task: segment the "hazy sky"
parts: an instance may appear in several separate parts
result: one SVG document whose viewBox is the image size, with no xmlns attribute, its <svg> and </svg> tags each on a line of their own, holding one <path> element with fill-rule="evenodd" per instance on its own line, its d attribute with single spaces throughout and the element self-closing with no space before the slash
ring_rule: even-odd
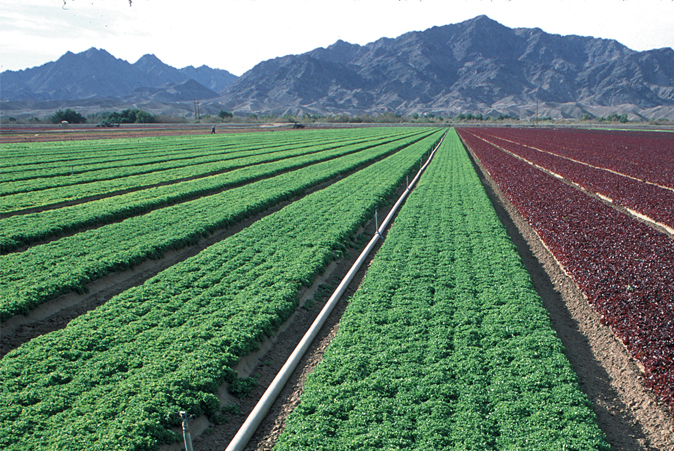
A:
<svg viewBox="0 0 674 451">
<path fill-rule="evenodd" d="M 571 34 L 614 39 L 635 50 L 674 47 L 674 0 L 134 0 L 131 8 L 127 0 L 6 0 L 0 0 L 0 71 L 25 69 L 56 60 L 68 50 L 77 53 L 92 47 L 105 49 L 116 57 L 133 63 L 144 54 L 152 53 L 164 62 L 175 67 L 208 65 L 240 75 L 260 62 L 274 57 L 300 53 L 330 45 L 339 39 L 362 45 L 382 37 L 396 37 L 406 32 L 460 22 L 484 14 L 508 27 L 538 27 L 549 33 L 567 35 Z"/>
</svg>

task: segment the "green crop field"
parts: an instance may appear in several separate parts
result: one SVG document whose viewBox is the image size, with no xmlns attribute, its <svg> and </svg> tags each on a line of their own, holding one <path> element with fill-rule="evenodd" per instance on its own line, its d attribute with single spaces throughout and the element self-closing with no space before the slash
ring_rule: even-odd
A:
<svg viewBox="0 0 674 451">
<path fill-rule="evenodd" d="M 158 258 L 164 251 L 181 248 L 218 229 L 232 224 L 301 193 L 309 187 L 322 183 L 400 149 L 424 136 L 414 134 L 401 140 L 385 140 L 383 145 L 376 140 L 368 145 L 355 144 L 264 165 L 254 165 L 225 174 L 232 186 L 260 178 L 260 173 L 268 176 L 292 169 L 298 169 L 280 175 L 185 202 L 89 230 L 20 252 L 0 256 L 0 321 L 25 312 L 59 295 L 72 291 L 84 292 L 86 284 L 115 271 L 128 269 L 150 258 Z M 115 199 L 125 211 L 131 209 L 124 196 L 108 199 L 104 209 L 95 202 L 82 205 L 74 215 L 80 222 L 89 222 L 82 210 L 88 208 L 92 217 L 101 214 L 111 221 L 109 212 L 115 209 Z M 69 228 L 70 208 L 43 212 L 39 216 L 47 221 L 46 229 L 63 231 Z M 14 242 L 26 229 L 26 221 L 35 215 L 10 217 L 2 221 L 5 232 Z M 41 221 L 29 229 L 36 233 L 40 230 Z M 64 211 L 64 215 L 55 219 L 59 211 Z M 181 186 L 171 185 L 172 192 Z"/>
<path fill-rule="evenodd" d="M 410 196 L 368 271 L 365 281 L 351 301 L 341 321 L 338 332 L 316 370 L 308 378 L 300 403 L 288 420 L 286 429 L 274 450 L 425 449 L 479 450 L 488 449 L 537 450 L 586 450 L 609 449 L 585 395 L 580 390 L 574 374 L 517 252 L 500 222 L 456 134 L 451 131 L 417 188 Z"/>
<path fill-rule="evenodd" d="M 215 394 L 221 382 L 235 378 L 232 368 L 240 357 L 255 349 L 259 340 L 276 329 L 297 306 L 299 289 L 310 284 L 331 260 L 338 257 L 351 237 L 396 190 L 442 135 L 431 130 L 407 139 L 406 144 L 392 143 L 371 148 L 361 158 L 349 153 L 343 163 L 333 160 L 324 173 L 315 167 L 307 175 L 311 180 L 336 176 L 351 168 L 371 163 L 351 175 L 297 201 L 188 260 L 166 270 L 144 284 L 115 297 L 101 307 L 71 322 L 66 328 L 34 339 L 6 355 L 0 363 L 2 423 L 0 442 L 4 449 L 151 449 L 159 443 L 177 439 L 168 428 L 177 421 L 170 415 L 184 408 L 194 413 L 217 414 L 220 407 Z M 256 187 L 246 195 L 236 194 L 228 199 L 249 199 L 254 192 L 277 203 L 282 196 L 274 189 L 295 190 L 305 188 L 289 186 L 290 182 L 306 183 L 297 174 L 287 179 L 269 178 L 269 189 Z M 25 252 L 4 256 L 18 259 Z M 216 208 L 212 205 L 199 209 L 209 212 Z M 130 436 L 127 430 L 131 423 L 135 431 Z M 214 205 L 228 205 L 230 201 L 219 201 Z"/>
<path fill-rule="evenodd" d="M 85 293 L 93 282 L 162 257 L 168 251 L 188 248 L 210 235 L 262 213 L 252 224 L 111 298 L 57 330 L 26 341 L 0 359 L 0 448 L 4 450 L 152 450 L 179 440 L 177 411 L 184 410 L 218 423 L 228 409 L 217 397 L 222 384 L 243 382 L 233 368 L 285 322 L 299 306 L 301 290 L 314 284 L 330 263 L 343 257 L 358 233 L 382 206 L 390 204 L 435 146 L 444 138 L 437 154 L 398 215 L 358 292 L 354 295 L 322 363 L 309 378 L 302 398 L 274 449 L 548 449 L 603 450 L 609 447 L 528 275 L 495 212 L 455 131 L 435 128 L 377 127 L 355 129 L 290 131 L 6 145 L 0 155 L 0 328 L 65 294 Z"/>
</svg>

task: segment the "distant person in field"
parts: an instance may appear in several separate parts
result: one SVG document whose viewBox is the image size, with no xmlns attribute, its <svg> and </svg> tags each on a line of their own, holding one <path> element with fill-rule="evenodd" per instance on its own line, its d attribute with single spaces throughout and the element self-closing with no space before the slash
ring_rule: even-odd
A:
<svg viewBox="0 0 674 451">
<path fill-rule="evenodd" d="M 215 125 L 212 126 L 211 134 L 215 134 Z"/>
</svg>

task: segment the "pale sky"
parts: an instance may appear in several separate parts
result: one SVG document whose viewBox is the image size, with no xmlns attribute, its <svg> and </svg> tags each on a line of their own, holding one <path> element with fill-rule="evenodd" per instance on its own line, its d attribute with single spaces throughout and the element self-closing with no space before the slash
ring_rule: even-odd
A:
<svg viewBox="0 0 674 451">
<path fill-rule="evenodd" d="M 456 23 L 484 14 L 508 27 L 540 28 L 545 32 L 564 35 L 579 35 L 615 39 L 635 51 L 674 46 L 674 0 L 134 0 L 131 8 L 127 0 L 64 0 L 28 0 L 0 0 L 0 71 L 25 69 L 56 60 L 67 51 L 78 53 L 93 47 L 105 49 L 114 56 L 133 63 L 145 54 L 154 54 L 165 63 L 178 68 L 205 65 L 241 75 L 259 62 L 279 56 L 303 53 L 319 47 L 327 47 L 339 39 L 363 45 L 383 37 L 396 37 L 407 32 Z"/>
</svg>

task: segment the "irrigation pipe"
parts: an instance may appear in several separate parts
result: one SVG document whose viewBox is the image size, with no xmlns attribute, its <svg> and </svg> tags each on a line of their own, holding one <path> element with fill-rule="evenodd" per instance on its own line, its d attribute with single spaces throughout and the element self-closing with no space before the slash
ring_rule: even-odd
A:
<svg viewBox="0 0 674 451">
<path fill-rule="evenodd" d="M 368 244 L 329 299 L 300 342 L 258 402 L 228 446 L 225 451 L 240 451 L 244 449 L 271 407 L 309 347 L 317 335 L 348 286 L 377 242 L 382 237 L 381 232 L 385 231 L 388 225 L 426 168 L 430 163 L 435 153 L 444 140 L 445 133 L 424 164 L 402 194 Z"/>
</svg>

